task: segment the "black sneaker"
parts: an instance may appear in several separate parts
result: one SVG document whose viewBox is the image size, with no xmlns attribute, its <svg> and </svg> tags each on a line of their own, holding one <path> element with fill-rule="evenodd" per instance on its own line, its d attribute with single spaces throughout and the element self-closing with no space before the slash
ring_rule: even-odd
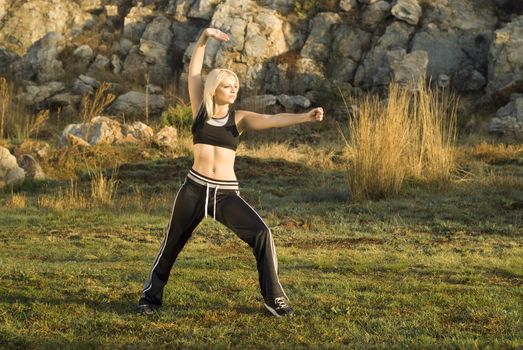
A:
<svg viewBox="0 0 523 350">
<path fill-rule="evenodd" d="M 155 313 L 159 308 L 161 306 L 157 305 L 148 303 L 141 301 L 140 301 L 139 305 L 138 305 L 136 310 L 138 315 L 151 315 Z"/>
<path fill-rule="evenodd" d="M 284 297 L 278 297 L 278 298 L 266 300 L 264 305 L 267 309 L 272 314 L 277 317 L 287 316 L 293 314 L 293 310 L 286 302 Z"/>
</svg>

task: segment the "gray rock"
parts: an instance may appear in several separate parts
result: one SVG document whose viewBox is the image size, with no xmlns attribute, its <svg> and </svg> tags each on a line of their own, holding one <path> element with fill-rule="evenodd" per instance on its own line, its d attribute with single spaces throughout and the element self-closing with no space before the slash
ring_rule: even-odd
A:
<svg viewBox="0 0 523 350">
<path fill-rule="evenodd" d="M 113 71 L 115 74 L 119 74 L 122 72 L 123 68 L 123 66 L 119 56 L 115 54 L 114 53 L 111 57 L 111 66 L 113 67 Z"/>
<path fill-rule="evenodd" d="M 64 92 L 55 95 L 48 99 L 48 101 L 52 104 L 56 106 L 65 107 L 70 106 L 74 106 L 80 103 L 81 101 L 81 96 L 69 93 L 70 92 Z"/>
<path fill-rule="evenodd" d="M 355 0 L 340 0 L 339 5 L 340 9 L 341 9 L 346 12 L 348 12 L 356 8 L 357 8 L 357 1 Z"/>
<path fill-rule="evenodd" d="M 487 83 L 487 81 L 483 74 L 475 69 L 464 69 L 459 71 L 454 75 L 453 80 L 453 85 L 455 89 L 461 92 L 475 91 L 480 89 L 484 87 Z"/>
<path fill-rule="evenodd" d="M 74 94 L 83 95 L 95 91 L 100 85 L 100 83 L 95 79 L 86 75 L 81 75 L 74 81 L 72 90 Z"/>
<path fill-rule="evenodd" d="M 324 80 L 325 76 L 324 68 L 320 66 L 317 62 L 311 59 L 307 58 L 301 58 L 296 61 L 295 66 L 295 70 L 297 78 L 292 82 L 293 85 L 297 94 L 304 95 L 309 91 L 312 90 L 320 84 Z"/>
<path fill-rule="evenodd" d="M 363 48 L 370 46 L 371 34 L 356 28 L 349 27 L 348 25 L 341 25 L 336 31 L 332 46 L 332 53 L 329 64 L 331 68 L 330 75 L 341 81 L 352 82 L 359 62 L 361 60 L 363 53 Z"/>
<path fill-rule="evenodd" d="M 83 69 L 87 68 L 94 56 L 94 53 L 91 47 L 87 45 L 83 45 L 81 46 L 80 46 L 74 50 L 73 55 L 75 59 L 75 61 L 83 67 Z"/>
<path fill-rule="evenodd" d="M 364 88 L 374 87 L 378 87 L 388 83 L 390 78 L 390 69 L 387 63 L 386 54 L 389 50 L 406 48 L 411 36 L 414 31 L 413 27 L 403 22 L 396 21 L 387 27 L 386 31 L 378 40 L 372 49 L 366 53 L 362 63 L 356 71 L 354 79 L 354 85 Z"/>
<path fill-rule="evenodd" d="M 46 34 L 43 38 L 37 41 L 29 50 L 25 58 L 29 62 L 35 73 L 37 83 L 44 83 L 58 80 L 63 76 L 65 72 L 62 66 L 62 62 L 57 59 L 58 55 L 62 52 L 65 47 L 65 38 L 59 33 L 51 32 Z"/>
<path fill-rule="evenodd" d="M 68 39 L 80 33 L 84 27 L 94 23 L 93 15 L 81 9 L 79 5 L 73 1 L 55 0 L 51 1 L 45 0 L 27 0 L 14 2 L 9 12 L 2 20 L 2 26 L 0 32 L 0 42 L 9 50 L 23 56 L 34 43 L 50 32 L 61 33 Z M 57 79 L 54 76 L 51 80 Z"/>
<path fill-rule="evenodd" d="M 20 184 L 24 181 L 25 177 L 25 172 L 22 168 L 18 166 L 16 159 L 9 151 L 8 149 L 0 146 L 0 188 L 7 186 Z"/>
<path fill-rule="evenodd" d="M 413 41 L 412 50 L 421 50 L 426 51 L 429 55 L 428 76 L 436 77 L 441 74 L 445 74 L 450 76 L 460 68 L 464 64 L 468 61 L 468 57 L 462 49 L 460 42 L 460 33 L 455 31 L 445 32 L 437 28 L 434 28 L 427 31 L 422 31 L 415 34 Z"/>
<path fill-rule="evenodd" d="M 392 80 L 402 85 L 414 90 L 417 89 L 418 84 L 425 79 L 428 62 L 428 54 L 424 51 L 414 51 L 408 54 L 403 48 L 398 50 L 390 51 L 387 54 L 392 73 Z"/>
<path fill-rule="evenodd" d="M 367 27 L 372 28 L 376 28 L 378 24 L 382 22 L 390 13 L 391 6 L 388 2 L 384 1 L 377 1 L 371 3 L 364 11 L 362 18 L 362 23 Z"/>
<path fill-rule="evenodd" d="M 143 116 L 145 113 L 145 102 L 146 100 L 145 93 L 134 91 L 132 91 L 118 97 L 115 102 L 111 105 L 110 110 L 112 114 L 118 115 L 122 114 L 128 116 L 128 115 Z M 157 115 L 163 110 L 165 103 L 163 95 L 150 94 L 148 98 L 149 108 L 149 113 L 152 115 Z"/>
<path fill-rule="evenodd" d="M 506 103 L 512 93 L 523 90 L 523 16 L 519 16 L 514 22 L 508 24 L 504 27 L 495 31 L 495 38 L 491 45 L 489 53 L 488 80 L 487 93 L 496 100 L 501 103 Z"/>
<path fill-rule="evenodd" d="M 158 16 L 147 25 L 145 30 L 141 38 L 143 40 L 152 41 L 162 45 L 167 48 L 171 45 L 173 37 L 173 33 L 171 32 L 171 28 L 172 22 L 167 18 L 163 16 Z"/>
<path fill-rule="evenodd" d="M 34 157 L 28 154 L 24 154 L 19 157 L 18 163 L 20 167 L 24 170 L 28 179 L 41 180 L 46 179 L 46 175 L 41 167 Z"/>
<path fill-rule="evenodd" d="M 280 104 L 284 106 L 286 111 L 295 111 L 300 109 L 301 108 L 306 108 L 310 107 L 311 103 L 311 101 L 305 97 L 303 96 L 291 96 L 283 94 L 277 96 L 277 100 Z"/>
<path fill-rule="evenodd" d="M 329 53 L 331 50 L 331 45 L 333 38 L 332 28 L 334 25 L 342 22 L 341 18 L 337 13 L 324 12 L 315 16 L 311 22 L 311 31 L 300 53 L 303 58 L 310 58 L 320 62 L 329 57 Z"/>
<path fill-rule="evenodd" d="M 212 17 L 215 7 L 221 2 L 218 0 L 196 0 L 194 4 L 191 8 L 188 14 L 188 18 L 194 18 L 208 20 Z"/>
<path fill-rule="evenodd" d="M 138 43 L 141 37 L 147 26 L 149 19 L 153 17 L 154 13 L 153 9 L 149 7 L 137 6 L 131 8 L 124 20 L 124 27 L 123 36 L 127 39 L 135 43 Z"/>
<path fill-rule="evenodd" d="M 397 0 L 396 4 L 392 7 L 391 12 L 393 16 L 412 25 L 417 25 L 422 15 L 422 10 L 417 0 Z"/>
<path fill-rule="evenodd" d="M 87 72 L 88 75 L 94 75 L 98 72 L 103 72 L 109 70 L 111 61 L 108 57 L 98 54 L 94 61 L 89 68 Z"/>
<path fill-rule="evenodd" d="M 518 122 L 523 123 L 523 96 L 521 97 L 513 98 L 509 103 L 499 109 L 496 113 L 496 117 L 500 119 L 510 117 L 515 118 Z M 516 96 L 519 94 L 513 94 Z"/>
<path fill-rule="evenodd" d="M 26 86 L 26 92 L 22 96 L 23 101 L 27 104 L 30 105 L 38 104 L 46 100 L 55 94 L 64 90 L 65 88 L 65 84 L 61 82 L 51 82 L 41 85 L 34 85 L 30 84 Z"/>
<path fill-rule="evenodd" d="M 448 88 L 450 85 L 450 78 L 449 76 L 444 74 L 440 74 L 437 79 L 436 83 L 439 88 Z"/>
</svg>

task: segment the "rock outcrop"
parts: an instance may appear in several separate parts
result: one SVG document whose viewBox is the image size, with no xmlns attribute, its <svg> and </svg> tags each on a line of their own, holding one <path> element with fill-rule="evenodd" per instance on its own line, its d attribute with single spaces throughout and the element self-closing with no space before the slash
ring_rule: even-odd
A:
<svg viewBox="0 0 523 350">
<path fill-rule="evenodd" d="M 314 100 L 317 89 L 323 89 L 326 81 L 334 81 L 348 87 L 360 89 L 379 89 L 394 81 L 416 80 L 426 74 L 436 86 L 448 86 L 465 93 L 486 94 L 500 107 L 508 103 L 512 93 L 523 93 L 523 5 L 513 0 L 347 0 L 323 2 L 308 10 L 289 0 L 236 1 L 232 0 L 201 0 L 137 1 L 130 3 L 94 0 L 5 0 L 0 3 L 0 73 L 23 85 L 24 101 L 36 108 L 47 106 L 68 106 L 70 111 L 77 110 L 82 96 L 93 92 L 103 80 L 118 84 L 120 90 L 111 110 L 115 113 L 144 113 L 145 85 L 175 86 L 178 94 L 187 97 L 186 87 L 188 66 L 194 43 L 205 26 L 217 27 L 228 33 L 232 40 L 224 43 L 209 40 L 204 61 L 204 74 L 214 67 L 226 67 L 236 72 L 240 78 L 243 97 L 262 95 L 305 95 L 313 104 L 323 102 Z M 162 93 L 151 94 L 149 113 L 160 114 L 165 103 Z"/>
</svg>

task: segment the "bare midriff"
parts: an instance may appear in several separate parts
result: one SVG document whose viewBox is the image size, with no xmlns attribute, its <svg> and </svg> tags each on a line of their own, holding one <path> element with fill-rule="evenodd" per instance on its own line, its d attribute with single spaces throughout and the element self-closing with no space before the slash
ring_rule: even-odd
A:
<svg viewBox="0 0 523 350">
<path fill-rule="evenodd" d="M 222 147 L 205 144 L 193 144 L 194 162 L 192 168 L 193 169 L 200 174 L 215 180 L 237 180 L 234 170 L 234 166 L 236 151 Z"/>
</svg>

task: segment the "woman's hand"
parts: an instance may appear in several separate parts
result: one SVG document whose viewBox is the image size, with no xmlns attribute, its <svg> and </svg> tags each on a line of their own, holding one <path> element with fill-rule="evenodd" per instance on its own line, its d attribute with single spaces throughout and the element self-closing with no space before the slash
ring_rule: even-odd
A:
<svg viewBox="0 0 523 350">
<path fill-rule="evenodd" d="M 225 42 L 230 40 L 229 36 L 225 33 L 215 28 L 206 28 L 202 34 L 203 35 L 204 35 L 206 39 L 211 38 L 212 38 L 219 41 L 225 41 Z"/>
<path fill-rule="evenodd" d="M 320 122 L 323 120 L 324 112 L 322 107 L 317 107 L 308 112 L 308 114 L 310 118 L 311 121 L 316 121 Z"/>
</svg>

